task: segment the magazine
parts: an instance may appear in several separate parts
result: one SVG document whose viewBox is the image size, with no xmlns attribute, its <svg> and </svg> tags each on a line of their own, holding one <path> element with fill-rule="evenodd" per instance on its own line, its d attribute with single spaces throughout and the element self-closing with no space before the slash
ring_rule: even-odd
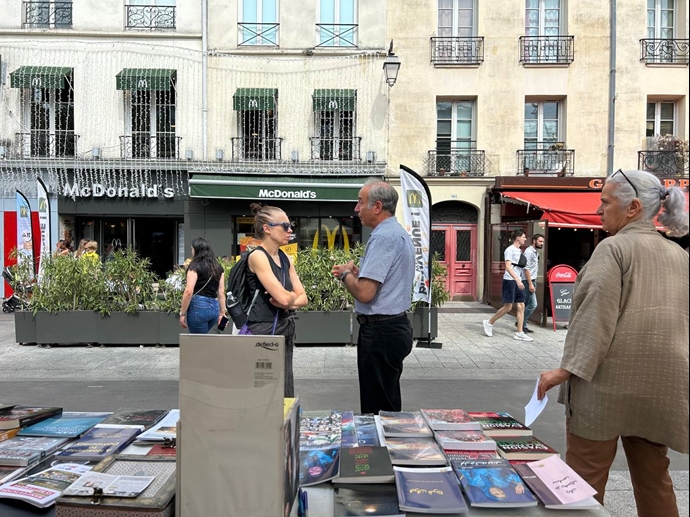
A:
<svg viewBox="0 0 690 517">
<path fill-rule="evenodd" d="M 156 424 L 136 437 L 136 442 L 162 442 L 166 439 L 172 439 L 176 438 L 177 430 L 177 423 L 179 420 L 180 413 L 179 409 L 172 409 L 165 417 Z"/>
<path fill-rule="evenodd" d="M 123 476 L 110 475 L 91 471 L 84 474 L 76 481 L 63 491 L 64 495 L 90 496 L 94 495 L 95 490 L 99 488 L 103 490 L 103 495 L 118 497 L 136 497 L 144 491 L 151 483 L 155 478 L 155 476 Z"/>
<path fill-rule="evenodd" d="M 44 508 L 53 504 L 63 491 L 78 479 L 84 473 L 90 470 L 90 466 L 68 463 L 64 463 L 27 477 L 6 483 L 0 486 L 0 498 L 10 498 L 22 500 L 40 508 Z"/>
</svg>

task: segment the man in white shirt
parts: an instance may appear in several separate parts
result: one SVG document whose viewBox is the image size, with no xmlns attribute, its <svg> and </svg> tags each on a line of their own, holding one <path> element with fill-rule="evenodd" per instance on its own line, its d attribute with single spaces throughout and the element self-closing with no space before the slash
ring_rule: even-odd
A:
<svg viewBox="0 0 690 517">
<path fill-rule="evenodd" d="M 517 229 L 512 232 L 511 236 L 513 244 L 507 247 L 504 253 L 505 265 L 505 271 L 502 284 L 502 300 L 504 304 L 492 318 L 483 321 L 484 332 L 488 337 L 492 337 L 495 322 L 511 311 L 513 303 L 516 304 L 518 324 L 517 331 L 513 337 L 517 340 L 524 341 L 534 341 L 522 331 L 526 295 L 523 281 L 524 277 L 523 271 L 526 263 L 524 259 L 520 261 L 522 254 L 521 247 L 526 243 L 526 235 L 523 229 Z"/>
<path fill-rule="evenodd" d="M 524 254 L 527 260 L 524 272 L 527 285 L 525 309 L 524 309 L 523 332 L 528 333 L 534 332 L 528 328 L 528 320 L 536 309 L 538 304 L 536 288 L 537 282 L 539 263 L 539 257 L 538 250 L 543 248 L 545 241 L 545 237 L 541 234 L 535 234 L 532 238 L 531 245 L 525 250 Z"/>
</svg>

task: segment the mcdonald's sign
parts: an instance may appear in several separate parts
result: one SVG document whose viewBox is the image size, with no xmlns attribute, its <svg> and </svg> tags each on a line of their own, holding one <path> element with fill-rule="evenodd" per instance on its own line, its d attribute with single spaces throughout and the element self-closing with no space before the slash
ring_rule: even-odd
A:
<svg viewBox="0 0 690 517">
<path fill-rule="evenodd" d="M 406 192 L 407 202 L 407 206 L 414 208 L 419 208 L 423 207 L 423 197 L 421 192 L 417 190 L 409 190 Z"/>
</svg>

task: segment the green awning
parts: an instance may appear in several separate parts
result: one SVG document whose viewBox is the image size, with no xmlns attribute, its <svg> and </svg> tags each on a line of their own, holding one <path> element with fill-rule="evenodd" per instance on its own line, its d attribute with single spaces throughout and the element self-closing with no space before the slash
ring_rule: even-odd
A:
<svg viewBox="0 0 690 517">
<path fill-rule="evenodd" d="M 278 90 L 274 88 L 238 88 L 233 97 L 233 108 L 235 111 L 252 110 L 271 110 L 275 109 L 275 102 L 278 94 Z"/>
<path fill-rule="evenodd" d="M 339 201 L 356 203 L 359 191 L 367 178 L 288 177 L 284 176 L 265 176 L 261 175 L 245 176 L 218 174 L 192 173 L 189 182 L 189 196 L 195 198 L 214 198 L 283 201 Z"/>
<path fill-rule="evenodd" d="M 29 66 L 24 66 L 10 73 L 11 85 L 12 88 L 38 88 L 61 89 L 65 88 L 66 83 L 65 79 L 68 74 L 72 73 L 73 68 L 69 67 Z"/>
<path fill-rule="evenodd" d="M 121 90 L 163 91 L 167 91 L 171 89 L 171 81 L 175 79 L 176 74 L 176 70 L 172 69 L 143 69 L 125 68 L 116 75 L 116 89 Z"/>
<path fill-rule="evenodd" d="M 313 111 L 356 111 L 356 97 L 357 91 L 353 89 L 315 89 L 313 96 Z"/>
</svg>

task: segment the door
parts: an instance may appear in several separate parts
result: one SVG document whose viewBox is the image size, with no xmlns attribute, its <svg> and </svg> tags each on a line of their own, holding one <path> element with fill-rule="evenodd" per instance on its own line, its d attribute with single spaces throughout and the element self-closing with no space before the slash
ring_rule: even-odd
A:
<svg viewBox="0 0 690 517">
<path fill-rule="evenodd" d="M 477 225 L 465 224 L 432 224 L 431 245 L 432 253 L 438 253 L 440 262 L 446 266 L 448 270 L 446 285 L 453 300 L 465 300 L 472 301 L 476 300 L 477 272 Z"/>
</svg>

